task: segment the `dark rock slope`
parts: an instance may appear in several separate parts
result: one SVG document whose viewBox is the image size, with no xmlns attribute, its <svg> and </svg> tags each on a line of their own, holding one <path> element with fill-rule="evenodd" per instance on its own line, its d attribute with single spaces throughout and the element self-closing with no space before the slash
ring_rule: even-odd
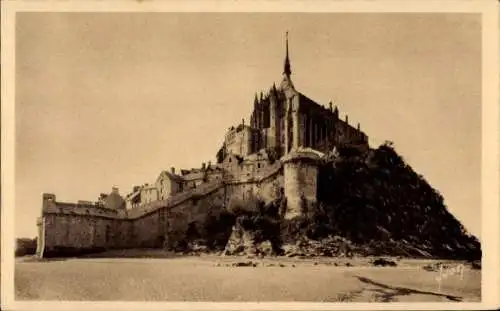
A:
<svg viewBox="0 0 500 311">
<path fill-rule="evenodd" d="M 449 212 L 440 193 L 431 187 L 427 181 L 413 170 L 396 152 L 389 142 L 377 148 L 366 153 L 361 153 L 354 149 L 346 148 L 339 150 L 338 156 L 323 163 L 320 169 L 318 195 L 320 203 L 314 222 L 312 235 L 336 234 L 345 237 L 357 245 L 372 245 L 376 252 L 389 251 L 393 249 L 403 255 L 434 257 L 473 259 L 481 258 L 480 242 L 467 232 L 460 222 Z M 477 206 L 470 208 L 481 208 Z"/>
<path fill-rule="evenodd" d="M 318 185 L 318 205 L 304 209 L 305 215 L 287 221 L 281 217 L 286 206 L 286 199 L 279 197 L 267 205 L 255 198 L 243 201 L 233 200 L 224 208 L 223 217 L 212 217 L 197 242 L 210 241 L 209 248 L 223 250 L 227 255 L 246 254 L 258 255 L 277 254 L 292 256 L 371 256 L 390 255 L 408 257 L 446 258 L 475 260 L 481 258 L 481 249 L 479 241 L 467 232 L 458 220 L 447 210 L 442 196 L 420 175 L 416 173 L 396 152 L 389 142 L 367 152 L 361 152 L 354 148 L 344 147 L 326 157 L 320 165 Z M 217 233 L 217 239 L 212 238 Z"/>
</svg>

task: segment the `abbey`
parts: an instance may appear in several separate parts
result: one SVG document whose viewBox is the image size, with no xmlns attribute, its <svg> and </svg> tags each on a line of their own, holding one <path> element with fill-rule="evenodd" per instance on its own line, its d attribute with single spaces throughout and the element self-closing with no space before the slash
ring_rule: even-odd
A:
<svg viewBox="0 0 500 311">
<path fill-rule="evenodd" d="M 80 201 L 76 203 L 57 202 L 55 194 L 43 194 L 42 214 L 38 221 L 38 255 L 43 256 L 65 250 L 92 250 L 135 247 L 161 247 L 180 231 L 186 230 L 199 213 L 208 213 L 205 207 L 215 204 L 226 207 L 233 198 L 244 200 L 251 196 L 260 197 L 264 202 L 269 202 L 280 196 L 285 196 L 287 204 L 283 217 L 290 218 L 300 215 L 302 205 L 315 205 L 317 198 L 318 163 L 325 155 L 334 152 L 335 148 L 348 145 L 365 151 L 369 148 L 367 135 L 360 130 L 359 124 L 355 127 L 349 125 L 347 116 L 342 121 L 337 107 L 330 102 L 328 107 L 324 107 L 296 90 L 291 78 L 291 67 L 287 34 L 286 43 L 286 52 L 281 82 L 277 87 L 274 83 L 267 92 L 255 96 L 254 107 L 249 124 L 242 123 L 231 127 L 225 135 L 223 145 L 217 153 L 217 163 L 203 163 L 200 168 L 161 171 L 153 184 L 132 187 L 132 191 L 123 198 L 115 187 L 109 195 L 101 194 L 97 202 Z"/>
<path fill-rule="evenodd" d="M 357 146 L 364 149 L 368 148 L 368 137 L 360 130 L 359 123 L 356 128 L 349 125 L 347 115 L 344 120 L 339 119 L 339 112 L 337 107 L 332 108 L 332 101 L 326 108 L 296 90 L 291 79 L 291 66 L 288 47 L 288 36 L 286 42 L 286 54 L 282 80 L 279 86 L 273 85 L 266 94 L 255 95 L 253 111 L 250 118 L 250 125 L 245 125 L 243 121 L 239 126 L 230 128 L 225 137 L 225 143 L 222 151 L 224 156 L 228 154 L 234 154 L 244 157 L 263 149 L 280 157 L 297 148 L 310 148 L 325 153 L 332 150 L 334 146 L 349 144 Z"/>
</svg>

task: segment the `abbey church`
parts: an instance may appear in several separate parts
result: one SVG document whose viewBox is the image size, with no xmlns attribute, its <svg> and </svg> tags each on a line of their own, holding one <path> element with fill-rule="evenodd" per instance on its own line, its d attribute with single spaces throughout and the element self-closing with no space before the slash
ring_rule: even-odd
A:
<svg viewBox="0 0 500 311">
<path fill-rule="evenodd" d="M 236 127 L 232 127 L 226 135 L 222 158 L 229 153 L 244 157 L 263 149 L 273 153 L 279 158 L 292 150 L 299 147 L 310 148 L 325 153 L 332 150 L 336 146 L 348 144 L 366 149 L 368 145 L 368 137 L 360 130 L 359 123 L 356 128 L 349 125 L 347 115 L 344 121 L 339 118 L 339 112 L 337 107 L 332 108 L 332 102 L 329 103 L 328 108 L 318 104 L 311 99 L 296 90 L 291 79 L 291 65 L 290 61 L 287 35 L 286 44 L 286 54 L 284 63 L 283 78 L 278 88 L 274 83 L 265 96 L 262 92 L 259 98 L 256 94 L 254 101 L 254 106 L 249 125 L 243 123 Z"/>
<path fill-rule="evenodd" d="M 253 111 L 248 125 L 243 121 L 236 126 L 231 126 L 225 135 L 223 145 L 217 153 L 217 163 L 204 163 L 198 168 L 177 170 L 173 167 L 161 171 L 154 182 L 132 187 L 132 191 L 122 197 L 115 186 L 110 194 L 101 194 L 97 202 L 81 201 L 74 203 L 58 202 L 54 194 L 43 194 L 42 213 L 38 220 L 38 255 L 42 257 L 64 250 L 89 251 L 115 248 L 160 247 L 180 230 L 184 230 L 197 217 L 196 213 L 206 213 L 205 206 L 212 204 L 226 206 L 231 199 L 236 198 L 244 200 L 251 196 L 257 196 L 268 202 L 279 196 L 286 196 L 287 206 L 282 216 L 289 219 L 301 214 L 302 203 L 314 205 L 317 199 L 318 164 L 322 157 L 334 151 L 336 147 L 349 146 L 365 150 L 369 148 L 367 135 L 361 131 L 359 124 L 350 126 L 347 116 L 341 120 L 338 108 L 330 102 L 327 106 L 320 105 L 298 91 L 293 84 L 287 34 L 285 45 L 285 58 L 280 86 L 273 85 L 264 93 L 255 96 Z"/>
</svg>

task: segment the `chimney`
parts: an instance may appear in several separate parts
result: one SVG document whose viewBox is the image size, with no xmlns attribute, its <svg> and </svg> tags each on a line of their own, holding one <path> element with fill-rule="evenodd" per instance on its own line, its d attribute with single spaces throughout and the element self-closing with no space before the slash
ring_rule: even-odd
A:
<svg viewBox="0 0 500 311">
<path fill-rule="evenodd" d="M 112 186 L 112 193 L 114 193 L 118 194 L 119 192 L 119 191 L 118 187 L 114 186 L 113 188 Z"/>
<path fill-rule="evenodd" d="M 205 170 L 206 166 L 204 162 L 202 164 L 202 170 Z"/>
<path fill-rule="evenodd" d="M 242 119 L 242 123 L 243 127 L 245 125 L 245 121 L 243 117 Z"/>
<path fill-rule="evenodd" d="M 357 126 L 357 130 L 360 131 L 360 124 L 358 121 Z"/>
<path fill-rule="evenodd" d="M 171 167 L 171 173 L 174 174 L 175 174 L 175 167 Z"/>
<path fill-rule="evenodd" d="M 208 161 L 208 165 L 207 165 L 209 169 L 211 166 L 211 161 Z"/>
<path fill-rule="evenodd" d="M 345 119 L 345 121 L 348 125 L 348 115 L 346 113 Z"/>
<path fill-rule="evenodd" d="M 332 105 L 332 101 L 330 101 L 329 104 L 329 110 L 332 111 L 333 110 Z"/>
</svg>

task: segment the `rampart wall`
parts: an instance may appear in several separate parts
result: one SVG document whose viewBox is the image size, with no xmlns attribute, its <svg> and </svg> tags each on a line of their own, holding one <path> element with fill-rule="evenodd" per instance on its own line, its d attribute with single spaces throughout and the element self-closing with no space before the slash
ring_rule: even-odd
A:
<svg viewBox="0 0 500 311">
<path fill-rule="evenodd" d="M 197 187 L 174 195 L 166 200 L 152 202 L 133 209 L 120 211 L 106 209 L 92 205 L 86 205 L 57 202 L 55 196 L 48 194 L 44 195 L 42 218 L 39 224 L 40 239 L 43 246 L 40 248 L 39 255 L 45 256 L 69 254 L 77 254 L 115 248 L 151 248 L 162 247 L 166 240 L 183 239 L 189 227 L 190 223 L 204 221 L 212 208 L 225 206 L 231 197 L 238 197 L 243 199 L 250 194 L 258 195 L 266 201 L 272 200 L 283 185 L 283 175 L 279 160 L 276 165 L 272 165 L 259 169 L 259 173 L 251 177 L 243 176 L 239 179 L 232 179 L 227 181 L 217 180 L 212 180 Z"/>
<path fill-rule="evenodd" d="M 126 248 L 130 240 L 129 236 L 131 231 L 131 222 L 127 220 L 126 216 L 123 212 L 104 208 L 89 204 L 76 204 L 60 202 L 56 202 L 54 195 L 44 195 L 43 208 L 41 221 L 38 222 L 39 228 L 39 242 L 44 246 L 39 248 L 39 254 L 45 256 L 50 256 L 56 254 L 69 254 L 92 252 L 99 250 L 113 248 Z"/>
</svg>

